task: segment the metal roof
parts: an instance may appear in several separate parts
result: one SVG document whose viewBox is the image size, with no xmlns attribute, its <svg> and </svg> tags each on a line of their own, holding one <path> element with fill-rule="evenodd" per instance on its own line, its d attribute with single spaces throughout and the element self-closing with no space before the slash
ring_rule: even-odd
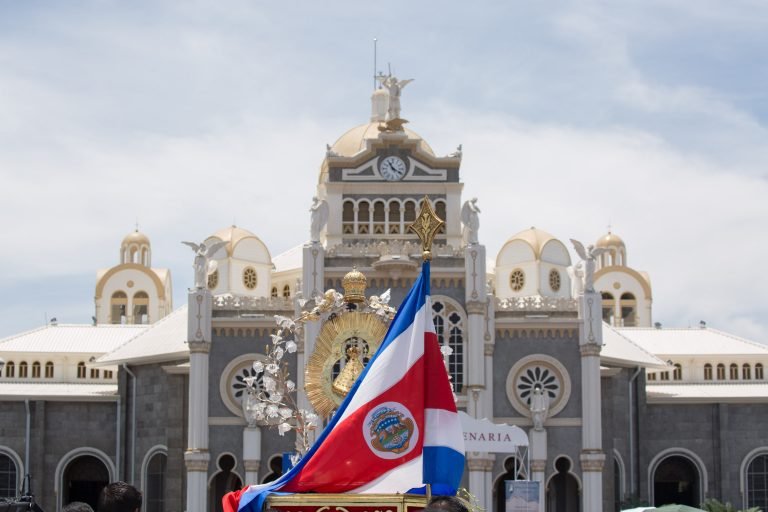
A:
<svg viewBox="0 0 768 512">
<path fill-rule="evenodd" d="M 106 384 L 102 383 L 96 384 L 74 383 L 32 382 L 5 382 L 0 382 L 0 400 L 10 401 L 19 400 L 30 400 L 39 399 L 74 402 L 79 401 L 113 401 L 117 399 L 117 384 Z"/>
<path fill-rule="evenodd" d="M 615 330 L 622 335 L 652 354 L 662 357 L 667 356 L 732 356 L 757 355 L 768 356 L 768 346 L 741 338 L 712 328 L 616 328 Z"/>
<path fill-rule="evenodd" d="M 768 403 L 768 383 L 727 383 L 673 384 L 646 384 L 646 391 L 648 403 L 721 403 L 726 402 L 737 403 L 741 402 L 750 403 Z"/>
<path fill-rule="evenodd" d="M 27 353 L 31 352 L 52 353 L 77 353 L 100 354 L 109 352 L 147 329 L 149 325 L 118 325 L 106 324 L 94 326 L 87 324 L 60 324 L 45 326 L 0 340 L 0 353 L 19 352 Z"/>
<path fill-rule="evenodd" d="M 634 367 L 639 366 L 649 368 L 667 368 L 668 366 L 665 361 L 655 356 L 651 353 L 635 343 L 610 325 L 603 323 L 603 346 L 600 355 L 601 363 L 610 366 Z"/>
</svg>

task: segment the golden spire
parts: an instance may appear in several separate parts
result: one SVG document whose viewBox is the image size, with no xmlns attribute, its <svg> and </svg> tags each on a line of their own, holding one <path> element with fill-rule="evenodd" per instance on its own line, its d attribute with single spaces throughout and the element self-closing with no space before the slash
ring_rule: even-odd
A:
<svg viewBox="0 0 768 512">
<path fill-rule="evenodd" d="M 444 223 L 435 212 L 427 196 L 425 195 L 421 205 L 421 209 L 416 219 L 412 224 L 408 225 L 408 229 L 416 234 L 422 242 L 423 256 L 425 261 L 431 259 L 431 249 L 434 238 L 440 228 Z"/>
</svg>

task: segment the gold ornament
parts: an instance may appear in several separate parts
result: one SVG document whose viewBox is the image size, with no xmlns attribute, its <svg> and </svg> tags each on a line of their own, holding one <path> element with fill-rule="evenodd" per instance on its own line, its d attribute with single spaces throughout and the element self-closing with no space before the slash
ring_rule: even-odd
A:
<svg viewBox="0 0 768 512">
<path fill-rule="evenodd" d="M 421 205 L 421 209 L 416 219 L 412 224 L 408 225 L 408 230 L 412 231 L 418 236 L 422 243 L 423 255 L 424 260 L 430 260 L 432 244 L 435 236 L 444 223 L 435 212 L 427 196 L 425 195 Z"/>
<path fill-rule="evenodd" d="M 353 266 L 353 270 L 346 274 L 343 279 L 342 283 L 344 290 L 344 301 L 350 303 L 361 303 L 365 301 L 365 292 L 367 284 L 367 278 Z"/>
<path fill-rule="evenodd" d="M 316 412 L 321 416 L 328 417 L 340 404 L 347 392 L 351 388 L 363 367 L 362 358 L 373 356 L 387 332 L 387 325 L 374 313 L 349 312 L 335 317 L 325 322 L 317 338 L 315 349 L 308 362 L 305 372 L 305 391 Z M 350 357 L 337 379 L 333 378 L 334 365 L 345 357 Z M 334 391 L 334 384 L 338 384 L 338 389 Z M 344 377 L 342 375 L 351 364 Z M 338 394 L 346 389 L 344 395 Z"/>
</svg>

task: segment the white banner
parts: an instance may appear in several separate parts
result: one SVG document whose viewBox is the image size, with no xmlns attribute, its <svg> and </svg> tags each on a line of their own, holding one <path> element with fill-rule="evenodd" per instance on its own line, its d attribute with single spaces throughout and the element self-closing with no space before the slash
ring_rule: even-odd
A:
<svg viewBox="0 0 768 512">
<path fill-rule="evenodd" d="M 503 424 L 495 424 L 487 419 L 477 419 L 473 418 L 463 411 L 458 411 L 461 419 L 466 452 L 515 453 L 518 446 L 527 447 L 529 443 L 526 433 L 520 427 Z"/>
</svg>

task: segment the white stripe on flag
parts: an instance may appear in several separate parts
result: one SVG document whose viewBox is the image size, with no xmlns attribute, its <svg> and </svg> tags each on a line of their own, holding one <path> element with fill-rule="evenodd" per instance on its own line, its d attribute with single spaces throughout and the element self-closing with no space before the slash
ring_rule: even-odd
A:
<svg viewBox="0 0 768 512">
<path fill-rule="evenodd" d="M 442 409 L 425 409 L 425 416 L 424 441 L 424 446 L 441 446 L 451 448 L 462 454 L 465 452 L 463 434 L 459 414 Z"/>
<path fill-rule="evenodd" d="M 424 350 L 424 333 L 425 321 L 432 323 L 431 317 L 426 317 L 428 310 L 423 306 L 416 314 L 413 323 L 404 331 L 372 362 L 364 380 L 351 400 L 339 421 L 340 423 L 362 406 L 377 397 L 400 381 L 417 360 L 423 356 Z"/>
<path fill-rule="evenodd" d="M 369 494 L 376 493 L 388 494 L 393 493 L 403 493 L 413 488 L 423 486 L 423 465 L 422 456 L 418 456 L 410 461 L 394 468 L 371 482 L 353 490 L 349 491 L 349 493 Z"/>
</svg>

